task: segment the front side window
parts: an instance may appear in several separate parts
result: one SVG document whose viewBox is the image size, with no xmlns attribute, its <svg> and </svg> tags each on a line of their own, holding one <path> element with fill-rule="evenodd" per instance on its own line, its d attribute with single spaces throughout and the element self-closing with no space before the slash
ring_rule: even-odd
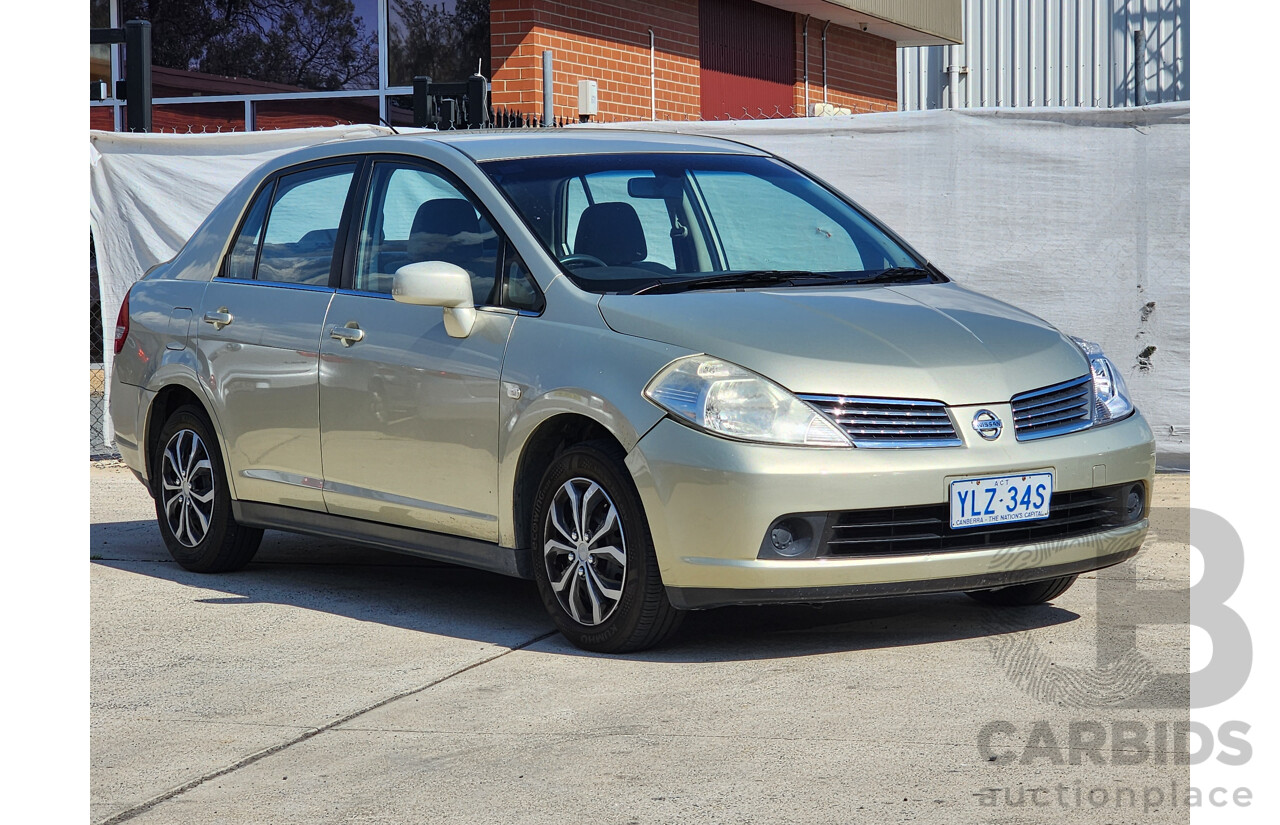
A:
<svg viewBox="0 0 1280 825">
<path fill-rule="evenodd" d="M 478 305 L 496 303 L 497 257 L 501 239 L 487 218 L 462 191 L 442 175 L 424 167 L 384 162 L 374 165 L 369 198 L 360 233 L 353 288 L 361 291 L 390 294 L 395 271 L 411 262 L 442 261 L 461 267 L 471 275 L 474 301 Z"/>
<path fill-rule="evenodd" d="M 329 283 L 339 227 L 356 167 L 353 162 L 339 165 L 320 167 L 281 176 L 276 184 L 259 252 L 256 276 L 259 281 L 323 286 Z"/>
<path fill-rule="evenodd" d="M 741 277 L 775 279 L 770 285 L 801 286 L 882 279 L 931 281 L 941 278 L 920 259 L 845 200 L 793 168 L 768 157 L 743 155 L 655 153 L 524 158 L 483 163 L 482 168 L 505 194 L 576 285 L 596 293 L 616 293 L 678 289 Z"/>
</svg>

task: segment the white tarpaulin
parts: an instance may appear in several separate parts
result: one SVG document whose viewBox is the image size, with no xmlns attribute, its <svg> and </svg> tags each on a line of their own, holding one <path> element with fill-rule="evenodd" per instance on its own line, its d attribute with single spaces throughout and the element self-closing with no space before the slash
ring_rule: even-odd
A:
<svg viewBox="0 0 1280 825">
<path fill-rule="evenodd" d="M 765 148 L 821 176 L 878 216 L 958 282 L 1042 316 L 1066 332 L 1101 343 L 1123 371 L 1136 400 L 1156 432 L 1158 450 L 1167 464 L 1186 465 L 1189 457 L 1189 103 L 1130 109 L 969 109 L 762 121 L 633 123 L 627 127 L 726 137 Z M 367 126 L 224 135 L 133 136 L 91 132 L 91 214 L 102 286 L 104 324 L 111 326 L 126 289 L 152 264 L 170 258 L 224 193 L 253 167 L 284 150 L 324 140 L 387 133 L 385 129 Z"/>
<path fill-rule="evenodd" d="M 179 135 L 114 133 L 90 130 L 90 220 L 98 266 L 104 336 L 104 367 L 109 392 L 115 319 L 127 290 L 152 266 L 170 259 L 229 190 L 257 166 L 286 151 L 322 142 L 390 134 L 385 127 L 359 125 L 259 132 Z M 104 421 L 104 441 L 112 444 L 114 431 L 108 414 Z"/>
</svg>

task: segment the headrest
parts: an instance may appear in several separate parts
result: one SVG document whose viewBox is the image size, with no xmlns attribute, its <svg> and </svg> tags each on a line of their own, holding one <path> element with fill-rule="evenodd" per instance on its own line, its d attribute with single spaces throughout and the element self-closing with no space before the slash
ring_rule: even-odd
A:
<svg viewBox="0 0 1280 825">
<path fill-rule="evenodd" d="M 480 229 L 476 210 L 467 200 L 459 198 L 445 198 L 425 202 L 419 207 L 412 224 L 407 246 L 410 261 L 432 260 L 448 243 L 462 241 L 457 236 L 468 233 L 478 235 Z M 479 239 L 467 239 L 472 243 Z"/>
<path fill-rule="evenodd" d="M 642 226 L 635 210 L 630 204 L 618 202 L 592 204 L 581 215 L 575 239 L 574 252 L 598 257 L 610 266 L 621 266 L 644 260 L 647 256 L 647 246 Z"/>
</svg>

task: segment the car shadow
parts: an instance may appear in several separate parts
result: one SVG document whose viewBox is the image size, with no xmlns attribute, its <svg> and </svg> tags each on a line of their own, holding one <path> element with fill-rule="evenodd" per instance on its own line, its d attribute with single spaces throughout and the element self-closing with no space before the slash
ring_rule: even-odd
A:
<svg viewBox="0 0 1280 825">
<path fill-rule="evenodd" d="M 273 604 L 318 611 L 358 621 L 512 647 L 524 645 L 554 630 L 532 582 L 344 543 L 268 531 L 254 561 L 242 571 L 223 574 L 194 574 L 173 562 L 151 520 L 90 524 L 91 563 L 196 589 L 191 601 L 233 609 L 249 604 Z M 680 631 L 661 647 L 621 658 L 660 662 L 705 662 L 771 659 L 943 643 L 996 636 L 1066 623 L 1080 618 L 1076 613 L 1052 605 L 1000 610 L 985 607 L 962 594 L 950 593 L 862 600 L 818 605 L 735 606 L 687 613 Z M 578 656 L 597 656 L 574 647 L 557 633 L 536 643 L 538 651 Z"/>
</svg>

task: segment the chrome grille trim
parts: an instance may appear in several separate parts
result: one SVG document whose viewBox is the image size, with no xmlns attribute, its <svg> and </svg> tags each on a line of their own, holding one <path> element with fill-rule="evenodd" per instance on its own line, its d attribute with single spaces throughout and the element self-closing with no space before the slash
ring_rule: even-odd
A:
<svg viewBox="0 0 1280 825">
<path fill-rule="evenodd" d="M 1080 378 L 1015 395 L 1010 402 L 1014 416 L 1015 435 L 1018 441 L 1028 441 L 1070 433 L 1089 428 L 1093 423 L 1093 397 L 1092 376 L 1087 375 Z"/>
<path fill-rule="evenodd" d="M 799 398 L 817 409 L 840 427 L 858 448 L 922 448 L 962 446 L 963 442 L 957 435 L 954 423 L 946 406 L 940 402 L 923 400 L 875 398 L 800 394 Z"/>
</svg>

